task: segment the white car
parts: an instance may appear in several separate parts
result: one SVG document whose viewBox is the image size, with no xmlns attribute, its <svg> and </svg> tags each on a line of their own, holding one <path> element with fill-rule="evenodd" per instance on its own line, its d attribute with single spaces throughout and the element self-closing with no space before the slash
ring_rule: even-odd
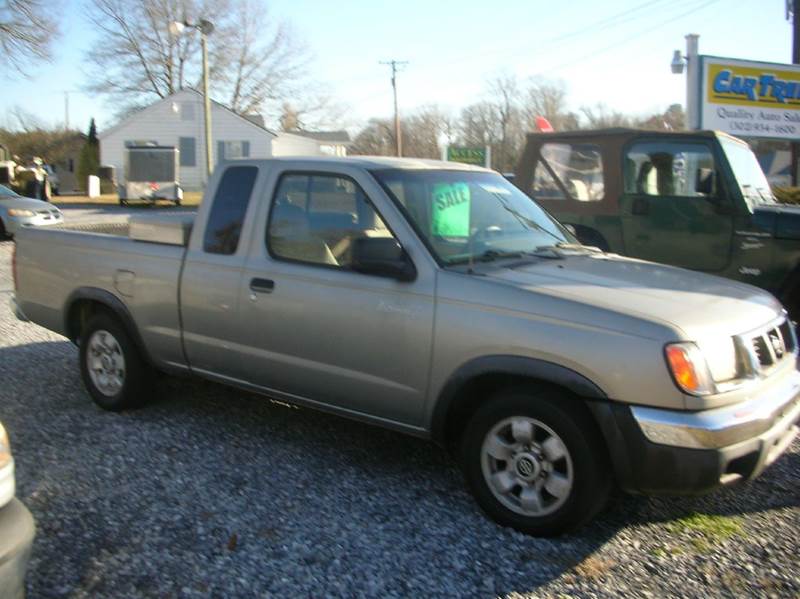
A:
<svg viewBox="0 0 800 599">
<path fill-rule="evenodd" d="M 32 516 L 25 506 L 15 498 L 15 486 L 14 463 L 7 434 L 0 423 L 0 597 L 11 599 L 23 599 L 25 592 L 25 576 L 35 532 L 35 524 Z"/>
<path fill-rule="evenodd" d="M 48 202 L 20 196 L 7 187 L 0 185 L 0 239 L 7 237 L 13 237 L 20 228 L 27 227 L 51 226 L 63 223 L 63 216 L 60 210 L 54 205 Z"/>
</svg>

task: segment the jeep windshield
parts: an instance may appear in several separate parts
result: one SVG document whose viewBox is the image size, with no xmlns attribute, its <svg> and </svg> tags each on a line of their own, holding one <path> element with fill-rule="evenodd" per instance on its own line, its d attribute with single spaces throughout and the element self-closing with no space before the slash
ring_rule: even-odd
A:
<svg viewBox="0 0 800 599">
<path fill-rule="evenodd" d="M 720 137 L 720 141 L 725 154 L 733 171 L 734 175 L 746 202 L 751 210 L 759 205 L 776 203 L 776 199 L 772 192 L 768 182 L 754 154 L 747 144 L 741 141 Z"/>
<path fill-rule="evenodd" d="M 404 212 L 440 262 L 449 265 L 522 256 L 527 254 L 548 255 L 546 250 L 554 248 L 581 250 L 576 240 L 568 231 L 527 196 L 497 173 L 476 171 L 388 169 L 373 171 L 373 174 Z"/>
</svg>

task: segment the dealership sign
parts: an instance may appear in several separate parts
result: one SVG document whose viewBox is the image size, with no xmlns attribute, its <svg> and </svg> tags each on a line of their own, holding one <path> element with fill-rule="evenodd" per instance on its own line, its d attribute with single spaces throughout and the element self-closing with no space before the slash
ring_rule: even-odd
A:
<svg viewBox="0 0 800 599">
<path fill-rule="evenodd" d="M 700 72 L 701 84 L 700 128 L 720 130 L 741 137 L 800 139 L 800 66 L 747 61 L 707 56 L 700 56 L 701 66 Z"/>
<path fill-rule="evenodd" d="M 470 147 L 448 146 L 444 154 L 443 159 L 447 161 L 463 163 L 472 165 L 489 167 L 491 158 L 491 151 L 489 147 Z"/>
</svg>

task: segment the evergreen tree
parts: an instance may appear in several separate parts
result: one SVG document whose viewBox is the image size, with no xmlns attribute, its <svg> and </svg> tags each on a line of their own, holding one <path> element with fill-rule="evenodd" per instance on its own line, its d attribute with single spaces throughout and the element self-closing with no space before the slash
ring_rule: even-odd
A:
<svg viewBox="0 0 800 599">
<path fill-rule="evenodd" d="M 83 191 L 87 190 L 88 176 L 98 174 L 100 162 L 99 153 L 99 142 L 94 118 L 92 118 L 90 124 L 89 130 L 86 141 L 80 153 L 76 172 L 78 187 Z"/>
</svg>

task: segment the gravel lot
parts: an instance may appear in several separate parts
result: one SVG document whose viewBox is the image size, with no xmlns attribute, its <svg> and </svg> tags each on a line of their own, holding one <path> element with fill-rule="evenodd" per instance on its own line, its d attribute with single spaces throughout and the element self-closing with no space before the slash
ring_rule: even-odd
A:
<svg viewBox="0 0 800 599">
<path fill-rule="evenodd" d="M 578 534 L 554 540 L 533 539 L 494 525 L 480 513 L 463 486 L 460 472 L 442 451 L 423 441 L 306 410 L 290 409 L 245 393 L 195 381 L 165 379 L 159 384 L 161 398 L 138 412 L 107 414 L 94 406 L 80 383 L 74 346 L 37 326 L 18 322 L 6 308 L 11 286 L 9 262 L 11 242 L 0 246 L 0 418 L 9 430 L 18 466 L 18 495 L 34 513 L 39 528 L 28 579 L 29 598 L 72 597 L 415 597 L 780 596 L 800 596 L 800 442 L 756 482 L 701 498 L 616 498 L 605 513 Z"/>
</svg>

